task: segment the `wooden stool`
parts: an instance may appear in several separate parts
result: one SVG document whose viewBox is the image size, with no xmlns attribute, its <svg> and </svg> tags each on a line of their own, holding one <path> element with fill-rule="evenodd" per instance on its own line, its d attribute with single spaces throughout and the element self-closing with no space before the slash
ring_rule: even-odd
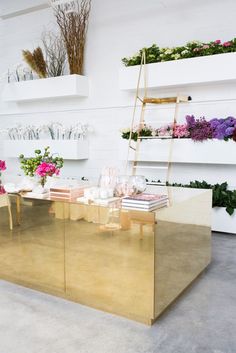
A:
<svg viewBox="0 0 236 353">
<path fill-rule="evenodd" d="M 1 194 L 0 197 L 0 208 L 3 207 L 8 207 L 9 217 L 9 222 L 10 230 L 14 229 L 13 228 L 12 214 L 11 209 L 11 204 L 9 199 L 8 194 Z"/>
</svg>

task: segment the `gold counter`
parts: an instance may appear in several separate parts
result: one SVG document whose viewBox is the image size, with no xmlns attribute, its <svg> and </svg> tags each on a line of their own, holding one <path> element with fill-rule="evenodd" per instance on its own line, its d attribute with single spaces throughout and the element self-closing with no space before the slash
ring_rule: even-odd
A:
<svg viewBox="0 0 236 353">
<path fill-rule="evenodd" d="M 129 211 L 123 210 L 116 206 L 106 207 L 91 205 L 83 205 L 76 202 L 67 202 L 44 200 L 33 200 L 29 203 L 25 202 L 21 207 L 21 225 L 17 225 L 17 220 L 14 203 L 12 203 L 14 226 L 13 230 L 9 231 L 8 214 L 7 208 L 0 208 L 0 278 L 72 300 L 86 305 L 148 324 L 152 324 L 155 320 L 205 268 L 209 264 L 211 256 L 211 191 L 190 189 L 168 188 L 170 206 L 153 212 Z"/>
</svg>

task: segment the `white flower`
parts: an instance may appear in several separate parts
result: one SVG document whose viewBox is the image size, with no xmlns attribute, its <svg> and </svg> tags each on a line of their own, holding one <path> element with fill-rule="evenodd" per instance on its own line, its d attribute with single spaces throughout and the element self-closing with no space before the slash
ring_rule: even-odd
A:
<svg viewBox="0 0 236 353">
<path fill-rule="evenodd" d="M 122 133 L 129 133 L 130 132 L 130 128 L 124 128 L 119 131 Z"/>
<path fill-rule="evenodd" d="M 191 44 L 189 45 L 194 44 L 198 45 L 203 44 L 201 42 L 197 40 L 192 40 L 194 41 L 190 41 L 186 44 Z"/>
<path fill-rule="evenodd" d="M 166 55 L 172 54 L 173 53 L 173 49 L 169 48 L 167 48 L 165 52 Z"/>
<path fill-rule="evenodd" d="M 184 50 L 180 53 L 183 55 L 185 55 L 189 53 L 189 51 L 188 50 Z"/>
<path fill-rule="evenodd" d="M 177 53 L 178 54 L 173 54 L 172 57 L 173 58 L 176 60 L 180 59 L 181 57 L 181 55 Z"/>
</svg>

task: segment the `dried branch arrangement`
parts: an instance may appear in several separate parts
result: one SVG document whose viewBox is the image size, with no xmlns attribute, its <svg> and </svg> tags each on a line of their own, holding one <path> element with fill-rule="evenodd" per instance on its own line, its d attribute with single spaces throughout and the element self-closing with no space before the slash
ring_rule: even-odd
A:
<svg viewBox="0 0 236 353">
<path fill-rule="evenodd" d="M 32 53 L 28 50 L 23 50 L 23 57 L 26 62 L 31 68 L 31 69 L 37 73 L 40 78 L 46 78 L 47 76 L 47 65 L 41 48 L 39 47 L 37 47 Z"/>
<path fill-rule="evenodd" d="M 75 0 L 73 3 L 73 7 L 69 12 L 64 6 L 58 5 L 53 7 L 57 22 L 61 32 L 64 43 L 66 48 L 69 66 L 70 74 L 83 74 L 84 55 L 84 51 L 89 17 L 91 6 L 91 0 Z"/>
<path fill-rule="evenodd" d="M 55 34 L 51 31 L 44 31 L 41 38 L 43 45 L 45 54 L 47 69 L 47 73 L 48 77 L 53 77 L 62 76 L 64 72 L 66 60 L 66 51 L 63 40 L 60 35 Z"/>
</svg>

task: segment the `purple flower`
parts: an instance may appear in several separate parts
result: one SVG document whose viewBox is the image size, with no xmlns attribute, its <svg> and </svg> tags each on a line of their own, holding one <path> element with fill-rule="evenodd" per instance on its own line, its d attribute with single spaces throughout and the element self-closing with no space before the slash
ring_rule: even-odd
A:
<svg viewBox="0 0 236 353">
<path fill-rule="evenodd" d="M 187 127 L 189 128 L 194 127 L 196 122 L 195 119 L 194 115 L 187 115 L 186 117 Z"/>
<path fill-rule="evenodd" d="M 215 119 L 212 119 L 209 121 L 211 125 L 212 128 L 214 129 L 218 128 L 217 127 L 220 123 L 218 119 L 217 118 L 213 118 Z"/>
<path fill-rule="evenodd" d="M 227 137 L 232 136 L 234 131 L 234 127 L 228 127 L 225 131 Z"/>
<path fill-rule="evenodd" d="M 228 117 L 224 120 L 228 123 L 226 124 L 229 124 L 229 126 L 234 126 L 236 123 L 236 119 L 233 117 Z"/>
<path fill-rule="evenodd" d="M 210 120 L 210 123 L 213 130 L 213 135 L 212 133 L 213 138 L 222 139 L 230 137 L 233 135 L 233 132 L 236 126 L 236 119 L 233 117 L 230 116 L 225 119 L 222 118 L 220 119 L 215 118 Z"/>
<path fill-rule="evenodd" d="M 197 119 L 192 115 L 193 116 L 186 116 L 187 126 L 190 133 L 190 137 L 195 141 L 202 141 L 212 137 L 213 131 L 213 129 L 210 122 L 207 122 L 204 117 Z"/>
</svg>

